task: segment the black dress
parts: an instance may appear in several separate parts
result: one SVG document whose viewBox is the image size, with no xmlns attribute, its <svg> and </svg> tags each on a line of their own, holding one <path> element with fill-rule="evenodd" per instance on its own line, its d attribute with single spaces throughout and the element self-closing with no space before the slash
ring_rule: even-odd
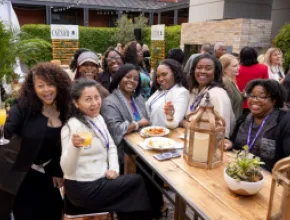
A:
<svg viewBox="0 0 290 220">
<path fill-rule="evenodd" d="M 49 170 L 49 164 L 45 169 L 45 173 L 40 172 L 31 168 L 28 172 L 21 185 L 15 199 L 13 209 L 13 213 L 16 220 L 53 220 L 58 220 L 62 219 L 62 212 L 63 204 L 59 189 L 53 186 L 52 176 Z M 33 164 L 39 165 L 51 160 L 56 149 L 54 149 L 60 146 L 56 143 L 60 141 L 60 132 L 61 128 L 55 128 L 47 127 L 42 146 L 39 151 L 37 156 Z"/>
</svg>

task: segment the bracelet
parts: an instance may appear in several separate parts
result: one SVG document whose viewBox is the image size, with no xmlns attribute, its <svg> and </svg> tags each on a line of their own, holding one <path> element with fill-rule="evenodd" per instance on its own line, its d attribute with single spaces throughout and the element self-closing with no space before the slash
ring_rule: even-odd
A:
<svg viewBox="0 0 290 220">
<path fill-rule="evenodd" d="M 135 126 L 135 129 L 133 130 L 137 131 L 139 128 L 139 126 L 138 122 L 134 121 L 133 122 Z"/>
</svg>

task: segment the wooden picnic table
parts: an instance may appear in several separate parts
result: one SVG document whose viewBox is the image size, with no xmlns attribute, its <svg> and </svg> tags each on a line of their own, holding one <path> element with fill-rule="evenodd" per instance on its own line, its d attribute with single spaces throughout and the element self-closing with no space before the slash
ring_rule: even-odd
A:
<svg viewBox="0 0 290 220">
<path fill-rule="evenodd" d="M 224 169 L 232 155 L 232 152 L 224 152 L 223 165 L 217 168 L 209 170 L 202 169 L 190 166 L 186 163 L 182 156 L 178 158 L 163 161 L 159 161 L 152 157 L 160 151 L 145 150 L 138 145 L 146 139 L 141 137 L 138 132 L 125 136 L 125 140 L 128 145 L 135 153 L 137 157 L 147 164 L 152 170 L 152 181 L 154 181 L 154 175 L 158 175 L 176 194 L 174 203 L 175 207 L 175 220 L 190 219 L 186 214 L 185 207 L 189 207 L 194 212 L 194 219 L 212 219 L 235 220 L 244 219 L 248 220 L 255 219 L 266 219 L 270 194 L 271 182 L 271 175 L 268 171 L 263 171 L 265 180 L 265 184 L 259 193 L 253 196 L 239 196 L 230 191 L 223 177 L 224 173 Z M 180 137 L 184 132 L 184 128 L 178 128 L 171 131 L 168 137 L 173 139 L 178 142 L 184 142 Z M 125 170 L 134 168 L 136 160 L 132 159 L 134 156 L 125 155 Z M 276 199 L 282 199 L 282 190 L 278 189 Z M 279 204 L 278 201 L 273 204 Z"/>
</svg>

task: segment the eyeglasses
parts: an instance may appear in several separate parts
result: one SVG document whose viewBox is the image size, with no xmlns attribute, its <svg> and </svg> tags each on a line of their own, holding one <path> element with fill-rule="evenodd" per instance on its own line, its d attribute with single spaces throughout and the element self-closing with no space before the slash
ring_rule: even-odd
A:
<svg viewBox="0 0 290 220">
<path fill-rule="evenodd" d="M 106 61 L 109 62 L 115 60 L 119 60 L 122 58 L 120 56 L 116 56 L 114 57 L 110 57 L 106 58 Z"/>
<path fill-rule="evenodd" d="M 269 98 L 271 97 L 267 96 L 263 96 L 265 97 L 258 96 L 248 95 L 247 98 L 250 99 L 254 100 L 255 99 L 258 101 L 264 101 Z"/>
</svg>

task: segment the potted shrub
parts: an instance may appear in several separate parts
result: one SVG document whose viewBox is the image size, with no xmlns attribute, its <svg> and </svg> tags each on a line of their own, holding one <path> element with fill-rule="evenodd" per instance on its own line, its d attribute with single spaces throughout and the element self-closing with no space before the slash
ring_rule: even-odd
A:
<svg viewBox="0 0 290 220">
<path fill-rule="evenodd" d="M 262 188 L 264 184 L 264 180 L 263 175 L 260 169 L 260 165 L 264 164 L 259 158 L 248 152 L 248 145 L 244 146 L 242 151 L 237 151 L 227 166 L 224 171 L 224 178 L 228 186 L 233 192 L 237 194 L 246 196 L 255 194 Z"/>
</svg>

